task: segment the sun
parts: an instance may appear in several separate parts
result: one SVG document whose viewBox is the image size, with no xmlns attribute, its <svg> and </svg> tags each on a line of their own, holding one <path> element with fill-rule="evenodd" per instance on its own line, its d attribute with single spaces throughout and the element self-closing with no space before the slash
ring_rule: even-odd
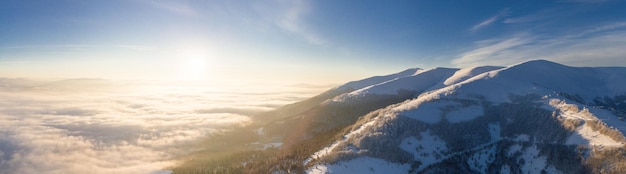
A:
<svg viewBox="0 0 626 174">
<path fill-rule="evenodd" d="M 201 81 L 206 80 L 207 73 L 207 69 L 206 62 L 204 59 L 200 58 L 189 58 L 185 63 L 183 73 L 183 80 L 192 81 Z"/>
<path fill-rule="evenodd" d="M 182 57 L 182 61 L 181 63 L 179 79 L 185 81 L 198 82 L 211 80 L 209 78 L 210 72 L 209 74 L 210 66 L 209 59 L 209 55 L 203 52 L 199 51 L 189 51 Z"/>
</svg>

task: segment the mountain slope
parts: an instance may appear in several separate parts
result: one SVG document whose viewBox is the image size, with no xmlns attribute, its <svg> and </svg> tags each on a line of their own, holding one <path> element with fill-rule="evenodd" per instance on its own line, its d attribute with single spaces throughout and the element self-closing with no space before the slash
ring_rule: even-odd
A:
<svg viewBox="0 0 626 174">
<path fill-rule="evenodd" d="M 331 89 L 309 99 L 284 106 L 280 108 L 270 112 L 264 113 L 256 117 L 257 123 L 261 123 L 263 124 L 274 121 L 283 119 L 287 119 L 291 117 L 297 116 L 307 111 L 325 101 L 339 95 L 349 93 L 355 90 L 392 80 L 413 75 L 422 71 L 421 69 L 417 68 L 409 69 L 397 73 L 381 76 L 376 76 L 356 81 L 349 82 L 343 85 Z"/>
<path fill-rule="evenodd" d="M 311 156 L 307 164 L 311 173 L 357 170 L 363 166 L 349 166 L 355 161 L 380 161 L 376 164 L 397 169 L 403 168 L 405 172 L 447 173 L 451 172 L 474 173 L 496 172 L 529 173 L 545 172 L 552 173 L 564 172 L 569 173 L 598 171 L 602 170 L 615 171 L 622 171 L 624 156 L 614 155 L 607 157 L 608 151 L 623 152 L 624 134 L 626 124 L 613 112 L 602 109 L 594 103 L 594 99 L 603 98 L 618 98 L 626 93 L 625 80 L 614 77 L 626 77 L 626 68 L 575 68 L 541 60 L 527 62 L 500 69 L 496 68 L 465 80 L 449 80 L 454 82 L 440 88 L 425 92 L 416 98 L 380 109 L 363 117 L 340 139 L 325 149 Z M 607 167 L 593 162 L 608 158 L 617 158 L 615 162 Z"/>
</svg>

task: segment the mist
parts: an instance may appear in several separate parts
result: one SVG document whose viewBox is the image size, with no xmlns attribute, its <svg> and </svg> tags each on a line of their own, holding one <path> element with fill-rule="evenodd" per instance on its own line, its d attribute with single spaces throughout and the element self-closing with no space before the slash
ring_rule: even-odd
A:
<svg viewBox="0 0 626 174">
<path fill-rule="evenodd" d="M 213 133 L 237 128 L 250 123 L 252 115 L 306 98 L 327 89 L 327 86 L 298 85 L 272 86 L 233 85 L 165 84 L 157 82 L 125 81 L 117 81 L 97 79 L 50 80 L 46 81 L 25 79 L 0 79 L 0 149 L 0 173 L 169 173 L 168 168 L 177 164 L 175 157 L 191 152 L 194 143 Z"/>
</svg>

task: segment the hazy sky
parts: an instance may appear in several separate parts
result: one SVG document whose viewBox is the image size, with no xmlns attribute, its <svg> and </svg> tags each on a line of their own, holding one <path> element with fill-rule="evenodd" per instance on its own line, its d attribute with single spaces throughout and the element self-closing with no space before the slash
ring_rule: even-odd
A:
<svg viewBox="0 0 626 174">
<path fill-rule="evenodd" d="M 451 67 L 463 67 L 486 64 L 495 65 L 508 65 L 531 59 L 546 59 L 574 66 L 626 66 L 626 1 L 597 0 L 517 1 L 371 1 L 367 0 L 353 1 L 320 0 L 316 1 L 283 0 L 275 1 L 242 0 L 178 1 L 142 0 L 96 0 L 92 1 L 72 0 L 39 1 L 1 0 L 0 5 L 0 77 L 75 78 L 151 79 L 220 81 L 225 80 L 277 80 L 293 82 L 324 82 L 339 83 L 369 76 L 390 73 L 413 67 L 429 68 L 438 66 Z"/>
</svg>

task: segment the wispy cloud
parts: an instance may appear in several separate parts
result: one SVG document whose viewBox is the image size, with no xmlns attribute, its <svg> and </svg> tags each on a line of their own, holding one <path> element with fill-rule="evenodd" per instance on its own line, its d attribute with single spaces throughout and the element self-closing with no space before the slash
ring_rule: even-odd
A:
<svg viewBox="0 0 626 174">
<path fill-rule="evenodd" d="M 578 3 L 602 3 L 611 1 L 613 0 L 561 0 L 560 2 Z"/>
<path fill-rule="evenodd" d="M 504 38 L 481 41 L 475 42 L 475 48 L 460 54 L 457 58 L 452 60 L 452 64 L 462 67 L 488 64 L 491 65 L 506 65 L 534 59 L 546 59 L 570 65 L 587 66 L 598 66 L 605 65 L 626 66 L 626 62 L 623 61 L 626 56 L 626 37 L 626 24 L 619 22 L 583 31 L 576 34 L 557 36 L 545 36 L 529 34 L 520 34 Z"/>
<path fill-rule="evenodd" d="M 475 32 L 486 27 L 503 18 L 507 15 L 509 10 L 507 9 L 503 9 L 505 10 L 502 10 L 497 14 L 477 24 L 470 28 L 471 33 L 472 32 Z"/>
<path fill-rule="evenodd" d="M 27 61 L 0 61 L 0 64 L 28 64 L 33 62 Z"/>
<path fill-rule="evenodd" d="M 133 50 L 138 51 L 151 51 L 156 49 L 156 48 L 148 46 L 136 45 L 115 45 L 118 47 L 125 49 Z"/>
<path fill-rule="evenodd" d="M 309 1 L 301 0 L 276 0 L 274 4 L 268 5 L 268 3 L 256 6 L 256 10 L 265 18 L 281 29 L 290 33 L 292 33 L 300 37 L 306 41 L 311 44 L 322 46 L 327 44 L 328 40 L 324 38 L 315 32 L 306 24 L 305 17 L 311 13 L 312 13 L 312 7 L 309 3 Z"/>
<path fill-rule="evenodd" d="M 280 3 L 288 3 L 288 7 L 285 12 L 283 16 L 277 21 L 280 27 L 289 31 L 300 35 L 309 42 L 313 44 L 320 45 L 324 45 L 327 41 L 311 31 L 304 25 L 303 18 L 306 14 L 310 13 L 311 8 L 307 1 L 301 0 L 297 0 L 293 1 L 284 1 Z"/>
<path fill-rule="evenodd" d="M 154 47 L 142 45 L 118 44 L 120 45 L 99 45 L 77 44 L 56 44 L 54 45 L 22 45 L 8 46 L 0 47 L 0 49 L 9 50 L 76 50 L 99 49 L 103 49 L 118 48 L 130 50 L 141 51 L 149 51 L 157 49 Z"/>
<path fill-rule="evenodd" d="M 626 27 L 626 22 L 614 22 L 616 23 L 612 23 L 599 26 L 583 32 L 580 34 L 578 35 L 586 35 L 595 33 L 608 32 L 606 31 L 625 29 Z"/>
<path fill-rule="evenodd" d="M 578 15 L 586 13 L 589 9 L 594 7 L 579 6 L 575 8 L 570 8 L 562 6 L 558 6 L 556 7 L 546 8 L 530 13 L 518 16 L 508 16 L 503 19 L 503 23 L 508 24 L 531 23 L 536 23 L 541 24 L 547 22 L 553 22 L 557 20 L 577 20 L 571 17 Z"/>
<path fill-rule="evenodd" d="M 525 35 L 522 35 L 500 40 L 488 40 L 476 42 L 477 48 L 466 52 L 462 54 L 457 58 L 451 61 L 452 63 L 458 66 L 472 66 L 484 64 L 490 64 L 487 62 L 494 61 L 490 59 L 492 59 L 495 57 L 500 57 L 504 54 L 509 50 L 513 50 L 529 43 L 533 40 Z"/>
<path fill-rule="evenodd" d="M 559 10 L 555 8 L 549 8 L 537 12 L 528 14 L 521 16 L 507 18 L 503 20 L 503 23 L 509 24 L 522 23 L 533 22 L 553 17 L 559 15 Z"/>
<path fill-rule="evenodd" d="M 155 7 L 163 10 L 181 15 L 188 16 L 197 16 L 198 12 L 190 5 L 188 1 L 184 0 L 177 1 L 157 0 L 144 0 L 143 2 L 147 3 Z"/>
<path fill-rule="evenodd" d="M 0 47 L 0 49 L 82 49 L 98 47 L 94 45 L 74 44 L 57 44 L 55 45 L 20 45 L 10 46 Z"/>
</svg>

